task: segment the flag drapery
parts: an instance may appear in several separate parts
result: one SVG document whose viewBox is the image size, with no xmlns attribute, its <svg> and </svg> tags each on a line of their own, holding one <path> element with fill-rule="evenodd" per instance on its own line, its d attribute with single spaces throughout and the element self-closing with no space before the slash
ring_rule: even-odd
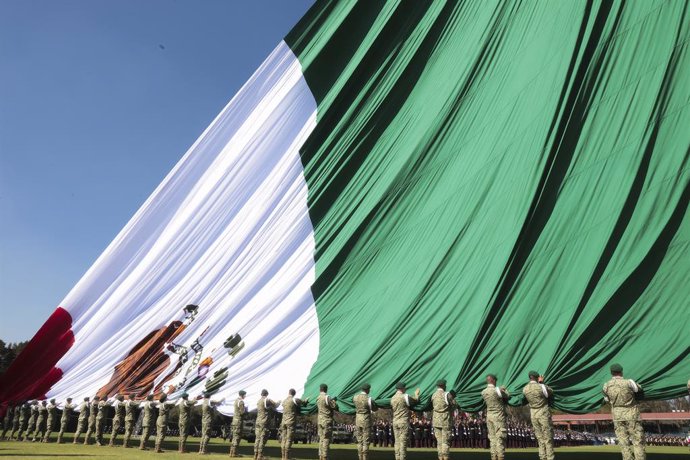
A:
<svg viewBox="0 0 690 460">
<path fill-rule="evenodd" d="M 274 396 L 292 387 L 313 398 L 324 381 L 346 411 L 352 411 L 351 398 L 365 381 L 372 385 L 372 395 L 385 405 L 399 379 L 423 390 L 419 409 L 428 406 L 435 380 L 446 378 L 464 410 L 480 410 L 484 375 L 493 372 L 510 391 L 518 392 L 532 368 L 544 373 L 555 392 L 554 407 L 577 413 L 598 408 L 610 362 L 620 362 L 653 399 L 683 395 L 690 372 L 690 247 L 690 74 L 688 1 L 480 2 L 317 2 L 222 111 L 69 294 L 8 371 L 0 387 L 0 399 L 5 403 L 47 395 L 59 398 L 134 392 L 139 395 L 206 391 L 229 398 L 221 411 L 232 413 L 231 396 L 245 388 L 251 403 L 265 387 Z"/>
</svg>

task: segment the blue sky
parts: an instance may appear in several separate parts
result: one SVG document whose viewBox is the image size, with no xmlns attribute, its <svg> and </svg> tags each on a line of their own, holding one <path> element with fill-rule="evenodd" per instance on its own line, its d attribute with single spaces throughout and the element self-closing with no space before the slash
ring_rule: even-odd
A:
<svg viewBox="0 0 690 460">
<path fill-rule="evenodd" d="M 0 295 L 0 340 L 13 341 L 29 339 L 207 125 L 310 6 L 312 0 L 268 1 L 195 1 L 153 0 L 65 1 L 3 0 L 0 4 Z"/>
</svg>

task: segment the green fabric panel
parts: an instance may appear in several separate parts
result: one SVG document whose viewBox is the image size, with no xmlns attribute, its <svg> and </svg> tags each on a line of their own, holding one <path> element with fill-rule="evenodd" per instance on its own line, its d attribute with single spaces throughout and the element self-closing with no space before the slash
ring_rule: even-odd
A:
<svg viewBox="0 0 690 460">
<path fill-rule="evenodd" d="M 530 369 L 542 371 L 555 391 L 555 407 L 570 412 L 592 411 L 602 404 L 601 385 L 609 378 L 608 365 L 616 361 L 644 388 L 649 399 L 683 396 L 690 373 L 690 217 L 687 211 L 690 198 L 690 74 L 688 1 L 516 2 L 469 0 L 444 2 L 318 2 L 285 39 L 299 58 L 318 103 L 318 125 L 302 150 L 312 221 L 315 229 L 317 280 L 313 287 L 320 324 L 320 352 L 307 383 L 306 395 L 314 397 L 321 382 L 328 383 L 344 411 L 352 412 L 351 398 L 364 380 L 372 384 L 372 395 L 385 404 L 399 379 L 422 389 L 422 407 L 428 406 L 436 379 L 446 378 L 464 410 L 479 410 L 485 374 L 492 371 L 513 394 L 519 394 Z"/>
</svg>

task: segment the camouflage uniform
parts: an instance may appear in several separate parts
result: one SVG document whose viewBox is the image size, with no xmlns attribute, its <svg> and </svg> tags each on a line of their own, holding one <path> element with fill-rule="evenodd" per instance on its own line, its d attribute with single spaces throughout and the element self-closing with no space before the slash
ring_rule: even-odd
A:
<svg viewBox="0 0 690 460">
<path fill-rule="evenodd" d="M 356 415 L 355 420 L 355 432 L 357 440 L 358 455 L 361 460 L 367 459 L 371 433 L 372 429 L 372 412 L 379 408 L 367 392 L 363 391 L 353 397 L 353 401 L 355 408 Z"/>
<path fill-rule="evenodd" d="M 332 437 L 333 425 L 333 416 L 338 407 L 336 401 L 329 397 L 325 392 L 321 392 L 317 399 L 318 419 L 319 452 L 319 457 L 324 460 L 328 458 L 329 450 Z"/>
<path fill-rule="evenodd" d="M 268 439 L 269 434 L 268 425 L 268 415 L 270 410 L 274 409 L 278 405 L 266 396 L 262 396 L 257 403 L 257 415 L 255 423 L 255 432 L 254 455 L 255 460 L 264 458 L 263 454 L 263 450 Z"/>
<path fill-rule="evenodd" d="M 9 437 L 10 441 L 15 439 L 15 434 L 18 434 L 19 429 L 21 425 L 21 412 L 22 404 L 15 406 L 14 411 L 14 417 L 13 421 L 12 430 Z"/>
<path fill-rule="evenodd" d="M 143 403 L 144 415 L 142 426 L 142 433 L 140 443 L 140 450 L 145 450 L 149 438 L 155 421 L 155 413 L 156 403 L 152 401 L 147 401 Z"/>
<path fill-rule="evenodd" d="M 58 444 L 62 443 L 62 441 L 64 434 L 67 429 L 67 427 L 71 415 L 75 406 L 69 402 L 64 404 L 60 421 L 60 430 L 58 434 L 57 441 Z"/>
<path fill-rule="evenodd" d="M 85 401 L 80 404 L 77 428 L 73 442 L 75 444 L 77 443 L 81 433 L 87 431 L 90 418 L 90 403 L 87 401 Z"/>
<path fill-rule="evenodd" d="M 206 454 L 209 441 L 210 441 L 210 433 L 212 425 L 215 406 L 221 402 L 211 401 L 208 397 L 204 397 L 202 404 L 202 434 L 200 444 L 200 454 Z"/>
<path fill-rule="evenodd" d="M 168 414 L 170 410 L 174 407 L 175 403 L 170 403 L 163 401 L 165 402 L 159 402 L 157 406 L 158 410 L 158 416 L 156 422 L 156 427 L 157 433 L 155 443 L 155 452 L 162 452 L 162 447 L 161 447 L 167 433 L 167 424 Z"/>
<path fill-rule="evenodd" d="M 615 432 L 622 452 L 623 460 L 638 460 L 645 459 L 645 443 L 644 432 L 640 417 L 638 405 L 635 394 L 641 391 L 641 387 L 631 380 L 616 376 L 603 385 L 603 391 L 605 398 L 611 405 Z"/>
<path fill-rule="evenodd" d="M 196 401 L 190 401 L 185 398 L 180 398 L 178 403 L 179 415 L 178 421 L 179 441 L 178 451 L 182 453 L 186 452 L 186 444 L 188 436 L 190 421 L 192 407 L 196 404 Z"/>
<path fill-rule="evenodd" d="M 492 460 L 503 460 L 505 456 L 505 445 L 507 436 L 506 421 L 506 405 L 510 395 L 507 391 L 489 383 L 486 388 L 481 393 L 487 409 L 487 425 L 491 456 Z"/>
<path fill-rule="evenodd" d="M 238 397 L 234 403 L 234 413 L 231 428 L 232 436 L 230 454 L 231 458 L 237 456 L 237 450 L 241 441 L 243 421 L 246 413 L 246 407 L 242 397 Z"/>
<path fill-rule="evenodd" d="M 530 407 L 531 421 L 533 426 L 534 434 L 538 444 L 540 460 L 554 460 L 553 429 L 552 418 L 549 406 L 549 399 L 553 393 L 551 388 L 532 379 L 523 389 L 523 394 Z"/>
<path fill-rule="evenodd" d="M 112 422 L 112 428 L 110 437 L 109 442 L 109 447 L 114 447 L 116 438 L 119 433 L 119 430 L 122 425 L 124 420 L 126 407 L 124 401 L 117 398 L 113 404 L 115 413 Z"/>
<path fill-rule="evenodd" d="M 3 429 L 1 437 L 0 435 L 0 440 L 4 440 L 6 437 L 7 432 L 11 430 L 9 429 L 11 428 L 14 415 L 14 407 L 10 405 L 8 408 L 4 418 Z"/>
<path fill-rule="evenodd" d="M 282 401 L 283 415 L 280 426 L 280 438 L 282 457 L 283 460 L 289 459 L 291 446 L 292 446 L 294 431 L 296 422 L 296 418 L 300 411 L 300 407 L 304 404 L 302 400 L 289 395 L 286 399 Z"/>
<path fill-rule="evenodd" d="M 85 436 L 84 445 L 88 445 L 92 434 L 95 434 L 97 425 L 97 418 L 99 407 L 99 400 L 93 400 L 89 405 L 88 418 L 87 431 Z"/>
<path fill-rule="evenodd" d="M 42 441 L 46 443 L 49 442 L 50 434 L 51 436 L 57 417 L 57 407 L 54 403 L 54 401 L 52 401 L 46 406 L 47 414 L 46 431 Z"/>
<path fill-rule="evenodd" d="M 23 441 L 28 442 L 30 434 L 34 432 L 36 425 L 36 418 L 38 414 L 38 404 L 32 402 L 29 406 L 30 413 L 25 431 L 23 435 Z"/>
<path fill-rule="evenodd" d="M 45 433 L 46 426 L 47 408 L 43 400 L 42 403 L 38 405 L 38 415 L 36 419 L 36 423 L 35 428 L 31 442 L 42 441 L 43 437 Z"/>
<path fill-rule="evenodd" d="M 105 421 L 107 417 L 108 405 L 109 407 L 110 403 L 103 400 L 99 402 L 98 407 L 96 421 L 96 432 L 95 436 L 96 440 L 96 444 L 100 446 L 103 444 L 103 429 Z"/>
<path fill-rule="evenodd" d="M 452 395 L 439 387 L 431 397 L 433 409 L 432 423 L 435 436 L 437 440 L 437 449 L 439 459 L 444 460 L 448 458 L 449 454 L 453 423 L 452 422 L 452 414 L 455 409 L 455 401 Z"/>
<path fill-rule="evenodd" d="M 391 407 L 393 415 L 394 446 L 395 452 L 395 460 L 406 460 L 406 456 L 409 436 L 410 412 L 410 407 L 419 402 L 411 396 L 399 390 L 391 399 Z"/>
<path fill-rule="evenodd" d="M 123 443 L 123 447 L 128 448 L 129 446 L 129 442 L 134 431 L 137 417 L 137 409 L 140 404 L 129 398 L 125 403 L 125 430 Z"/>
</svg>

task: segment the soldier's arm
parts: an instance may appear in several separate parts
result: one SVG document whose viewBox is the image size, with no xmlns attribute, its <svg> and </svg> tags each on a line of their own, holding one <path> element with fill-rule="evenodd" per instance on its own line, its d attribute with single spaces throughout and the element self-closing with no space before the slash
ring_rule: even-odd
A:
<svg viewBox="0 0 690 460">
<path fill-rule="evenodd" d="M 379 407 L 378 406 L 373 398 L 369 397 L 369 406 L 371 411 L 377 411 Z"/>
<path fill-rule="evenodd" d="M 604 397 L 604 401 L 608 403 L 610 401 L 607 392 L 608 387 L 608 383 L 607 383 L 603 386 L 602 390 Z"/>
</svg>

